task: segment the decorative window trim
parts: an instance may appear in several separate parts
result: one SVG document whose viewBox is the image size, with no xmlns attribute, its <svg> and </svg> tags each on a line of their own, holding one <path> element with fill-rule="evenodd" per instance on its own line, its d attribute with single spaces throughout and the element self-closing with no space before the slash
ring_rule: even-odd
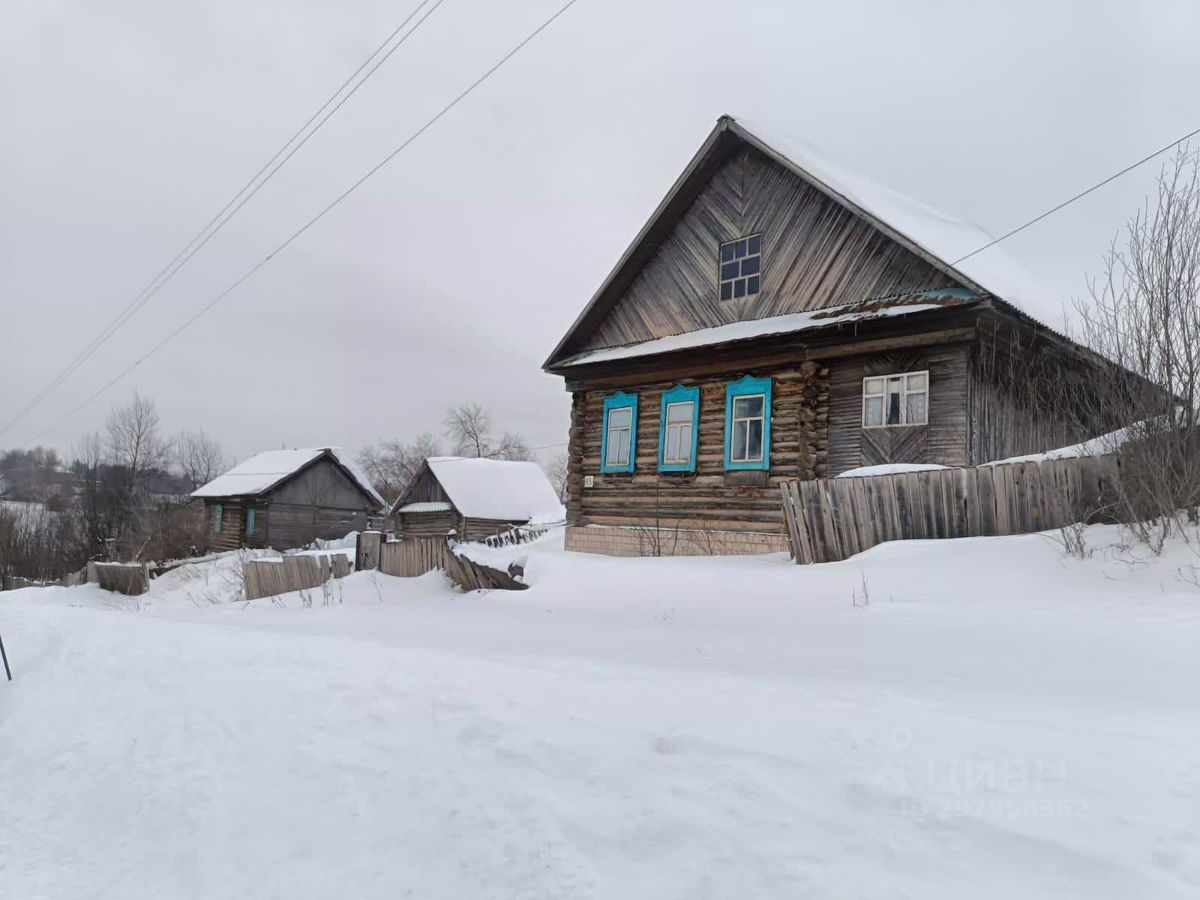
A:
<svg viewBox="0 0 1200 900">
<path fill-rule="evenodd" d="M 719 302 L 735 302 L 756 296 L 762 291 L 762 233 L 758 232 L 719 243 L 717 256 L 718 276 L 717 298 Z M 746 244 L 742 253 L 738 253 L 738 244 Z"/>
<path fill-rule="evenodd" d="M 738 381 L 727 384 L 724 449 L 724 466 L 726 470 L 770 470 L 772 386 L 772 380 L 768 378 L 754 378 L 748 375 Z M 762 459 L 750 461 L 735 461 L 731 459 L 734 401 L 738 397 L 753 396 L 762 395 L 764 399 L 763 410 Z"/>
<path fill-rule="evenodd" d="M 603 408 L 601 455 L 601 472 L 606 474 L 611 473 L 632 473 L 635 469 L 638 410 L 638 395 L 619 391 L 605 398 Z M 631 408 L 630 441 L 630 450 L 627 464 L 612 465 L 608 464 L 608 453 L 609 419 L 611 411 L 624 408 Z"/>
<path fill-rule="evenodd" d="M 663 393 L 661 398 L 660 427 L 658 450 L 658 468 L 660 472 L 695 472 L 696 462 L 700 405 L 700 389 L 696 387 L 677 386 Z M 675 404 L 692 403 L 692 417 L 689 460 L 684 463 L 669 463 L 665 461 L 666 440 L 668 427 L 667 419 L 668 407 Z"/>
<path fill-rule="evenodd" d="M 212 527 L 212 534 L 221 534 L 223 530 L 223 522 L 224 506 L 220 503 L 216 503 L 213 508 L 214 512 Z"/>
<path fill-rule="evenodd" d="M 911 427 L 927 425 L 929 420 L 929 402 L 930 386 L 929 369 L 863 377 L 862 382 L 862 429 L 878 429 Z M 902 378 L 899 405 L 901 421 L 894 423 L 887 423 L 887 382 L 893 378 Z M 917 422 L 907 421 L 908 411 L 908 404 L 907 400 L 910 395 L 925 395 L 924 420 Z M 880 397 L 884 400 L 880 424 L 867 424 L 867 403 L 869 397 Z M 924 385 L 922 389 L 909 391 L 908 387 L 909 377 L 924 375 Z M 868 395 L 868 382 L 882 382 L 881 392 Z"/>
</svg>

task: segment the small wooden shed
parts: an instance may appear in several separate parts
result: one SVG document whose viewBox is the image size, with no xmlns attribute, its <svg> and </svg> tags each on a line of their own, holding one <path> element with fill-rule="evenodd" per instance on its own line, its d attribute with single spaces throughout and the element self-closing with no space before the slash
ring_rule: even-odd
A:
<svg viewBox="0 0 1200 900">
<path fill-rule="evenodd" d="M 565 520 L 565 510 L 543 470 L 537 463 L 461 457 L 429 457 L 424 463 L 392 508 L 392 516 L 398 536 L 454 535 L 463 540 L 479 540 L 526 524 L 547 524 Z"/>
<path fill-rule="evenodd" d="M 219 551 L 250 547 L 271 547 L 278 550 L 302 547 L 319 538 L 330 539 L 366 529 L 368 516 L 379 515 L 387 505 L 360 470 L 334 447 L 269 451 L 257 454 L 193 492 L 192 496 L 203 500 L 206 508 L 208 550 Z"/>
</svg>

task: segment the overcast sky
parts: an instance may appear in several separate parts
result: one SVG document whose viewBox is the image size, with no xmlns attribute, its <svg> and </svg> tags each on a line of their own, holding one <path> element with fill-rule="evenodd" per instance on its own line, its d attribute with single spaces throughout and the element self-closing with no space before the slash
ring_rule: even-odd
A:
<svg viewBox="0 0 1200 900">
<path fill-rule="evenodd" d="M 1193 2 L 708 2 L 704 0 L 581 0 L 518 56 L 320 223 L 110 392 L 39 440 L 65 451 L 135 389 L 156 399 L 166 430 L 204 427 L 238 459 L 262 449 L 334 443 L 349 448 L 439 429 L 446 405 L 474 399 L 535 445 L 566 442 L 568 397 L 539 366 L 723 112 L 743 115 L 803 137 L 842 164 L 998 234 L 1200 124 L 1200 4 Z M 395 27 L 419 1 L 211 0 L 193 5 L 147 0 L 3 0 L 0 11 L 0 424 L 8 420 L 119 311 Z M 0 448 L 25 445 L 227 286 L 390 151 L 558 7 L 564 0 L 446 0 L 421 28 L 188 266 L 77 373 L 0 440 Z M 1008 251 L 1065 300 L 1080 293 L 1112 234 L 1152 186 L 1151 164 L 1008 242 Z"/>
</svg>

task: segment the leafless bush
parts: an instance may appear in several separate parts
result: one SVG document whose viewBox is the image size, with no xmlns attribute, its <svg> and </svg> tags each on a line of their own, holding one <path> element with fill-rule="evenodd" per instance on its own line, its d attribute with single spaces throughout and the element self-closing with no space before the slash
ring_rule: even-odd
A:
<svg viewBox="0 0 1200 900">
<path fill-rule="evenodd" d="M 1119 504 L 1136 538 L 1158 553 L 1169 535 L 1180 532 L 1186 518 L 1195 523 L 1200 505 L 1200 314 L 1200 154 L 1184 149 L 1160 171 L 1156 195 L 1128 222 L 1122 236 L 1115 238 L 1104 258 L 1104 274 L 1090 282 L 1090 300 L 1076 304 L 1083 342 L 1120 367 L 1106 369 L 1101 383 L 1091 392 L 1092 406 L 1084 415 L 1122 423 L 1123 429 L 1100 440 L 1098 450 L 1119 454 L 1121 471 Z"/>
</svg>

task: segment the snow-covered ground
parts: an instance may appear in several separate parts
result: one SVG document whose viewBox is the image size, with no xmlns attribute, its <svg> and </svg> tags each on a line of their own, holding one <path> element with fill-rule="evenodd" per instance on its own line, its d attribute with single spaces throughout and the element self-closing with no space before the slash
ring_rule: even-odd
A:
<svg viewBox="0 0 1200 900">
<path fill-rule="evenodd" d="M 298 597 L 230 604 L 237 585 L 230 557 L 164 575 L 136 607 L 89 586 L 0 593 L 0 626 L 17 679 L 0 691 L 0 894 L 16 898 L 899 898 L 1200 897 L 1200 589 L 1187 582 L 1200 558 L 1182 544 L 1150 562 L 1109 546 L 1115 530 L 1091 528 L 1092 559 L 1068 559 L 1045 535 L 883 545 L 848 562 L 800 569 L 781 557 L 619 560 L 562 553 L 547 540 L 528 550 L 528 592 L 457 595 L 436 572 L 414 580 L 359 573 L 342 582 L 342 605 L 303 607 Z"/>
</svg>

